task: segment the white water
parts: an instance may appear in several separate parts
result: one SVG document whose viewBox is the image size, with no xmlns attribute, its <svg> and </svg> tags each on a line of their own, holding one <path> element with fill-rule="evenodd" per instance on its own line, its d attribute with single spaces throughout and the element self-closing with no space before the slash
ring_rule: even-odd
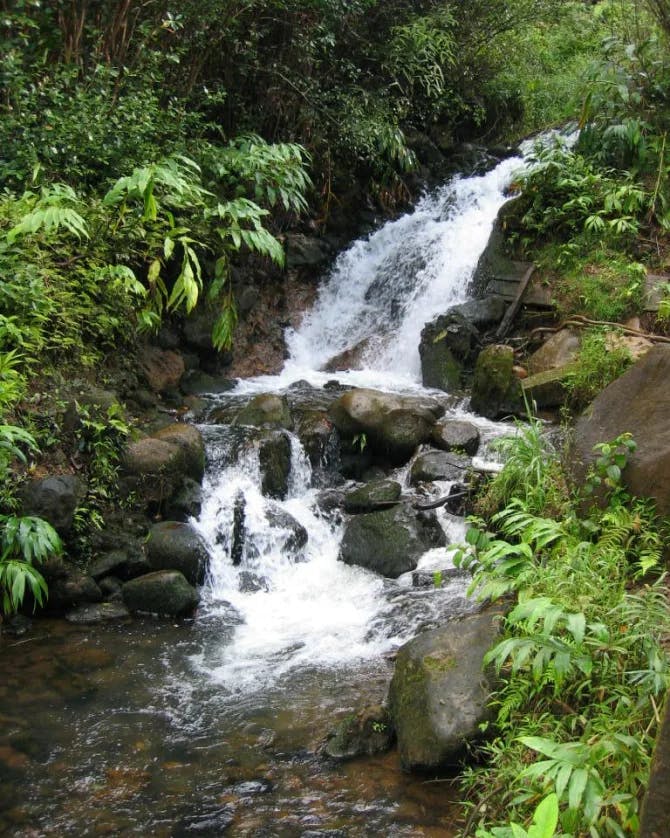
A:
<svg viewBox="0 0 670 838">
<path fill-rule="evenodd" d="M 415 634 L 421 627 L 464 607 L 464 582 L 453 582 L 441 589 L 412 589 L 407 577 L 394 582 L 336 561 L 343 528 L 339 521 L 318 512 L 308 463 L 296 438 L 292 438 L 292 480 L 288 498 L 280 503 L 263 498 L 257 448 L 245 445 L 236 463 L 228 463 L 225 453 L 232 445 L 226 430 L 203 426 L 211 462 L 204 488 L 205 502 L 197 526 L 209 544 L 212 558 L 204 619 L 227 628 L 220 646 L 201 654 L 193 663 L 227 691 L 247 693 L 275 685 L 301 668 L 341 668 L 377 658 Z M 467 300 L 469 282 L 505 197 L 505 190 L 523 162 L 517 158 L 505 161 L 485 176 L 456 179 L 420 201 L 415 210 L 355 243 L 339 257 L 314 306 L 299 329 L 288 334 L 289 358 L 280 376 L 265 376 L 241 382 L 235 393 L 279 392 L 300 379 L 319 387 L 336 376 L 341 382 L 396 391 L 421 392 L 418 347 L 422 327 L 453 304 Z M 333 374 L 321 371 L 328 359 L 366 340 L 362 370 Z M 242 493 L 246 501 L 245 545 L 241 564 L 234 568 L 231 558 L 234 503 Z M 302 550 L 290 550 L 290 530 L 267 517 L 272 509 L 290 513 L 307 531 L 310 538 Z M 447 549 L 428 551 L 418 568 L 442 570 L 451 564 Z M 463 524 L 441 512 L 450 541 L 457 542 L 463 535 Z M 478 419 L 484 437 L 492 435 L 492 424 Z M 251 575 L 255 590 L 240 590 Z"/>
</svg>

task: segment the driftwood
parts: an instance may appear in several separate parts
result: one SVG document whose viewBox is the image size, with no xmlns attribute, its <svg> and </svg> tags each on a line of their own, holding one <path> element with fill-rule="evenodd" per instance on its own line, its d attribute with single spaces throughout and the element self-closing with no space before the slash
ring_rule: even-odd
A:
<svg viewBox="0 0 670 838">
<path fill-rule="evenodd" d="M 496 338 L 501 339 L 506 335 L 516 315 L 521 304 L 522 299 L 530 280 L 535 270 L 535 265 L 531 265 L 527 270 L 520 282 L 515 296 L 507 310 L 496 332 Z"/>
</svg>

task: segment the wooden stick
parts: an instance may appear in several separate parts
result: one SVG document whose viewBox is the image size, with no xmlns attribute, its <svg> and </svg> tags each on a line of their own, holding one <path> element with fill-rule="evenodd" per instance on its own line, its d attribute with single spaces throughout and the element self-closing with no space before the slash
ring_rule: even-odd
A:
<svg viewBox="0 0 670 838">
<path fill-rule="evenodd" d="M 508 308 L 500 324 L 496 333 L 496 338 L 500 339 L 504 337 L 508 331 L 519 309 L 523 295 L 535 270 L 535 266 L 533 263 L 527 270 L 520 282 L 514 299 Z"/>
</svg>

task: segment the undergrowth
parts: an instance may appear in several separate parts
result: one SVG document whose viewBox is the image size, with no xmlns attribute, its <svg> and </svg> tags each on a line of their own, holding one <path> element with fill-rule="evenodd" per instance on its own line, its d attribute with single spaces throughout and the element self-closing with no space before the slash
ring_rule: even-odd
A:
<svg viewBox="0 0 670 838">
<path fill-rule="evenodd" d="M 496 715 L 489 740 L 479 753 L 484 765 L 467 770 L 463 783 L 470 812 L 467 833 L 482 838 L 512 838 L 525 833 L 520 824 L 530 825 L 545 800 L 556 794 L 559 832 L 549 831 L 540 834 L 574 836 L 625 836 L 638 834 L 641 798 L 646 787 L 659 712 L 668 682 L 668 661 L 663 642 L 670 630 L 670 611 L 661 563 L 666 533 L 651 504 L 628 495 L 621 484 L 622 473 L 636 445 L 627 433 L 597 448 L 595 461 L 582 494 L 564 502 L 560 516 L 550 509 L 553 493 L 549 486 L 561 472 L 557 454 L 549 449 L 536 419 L 506 444 L 509 461 L 493 485 L 504 506 L 488 522 L 474 520 L 459 562 L 474 573 L 471 591 L 481 599 L 513 601 L 502 623 L 501 639 L 484 660 L 502 676 L 492 700 Z M 598 494 L 604 505 L 589 502 Z"/>
</svg>

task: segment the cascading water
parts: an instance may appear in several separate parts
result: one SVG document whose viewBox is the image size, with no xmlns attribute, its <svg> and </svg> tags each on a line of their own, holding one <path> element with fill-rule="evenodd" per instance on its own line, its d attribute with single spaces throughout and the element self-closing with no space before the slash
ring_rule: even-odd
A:
<svg viewBox="0 0 670 838">
<path fill-rule="evenodd" d="M 206 595 L 206 618 L 228 614 L 236 626 L 220 648 L 198 655 L 196 668 L 231 692 L 244 693 L 270 687 L 299 668 L 341 668 L 381 657 L 417 631 L 467 607 L 462 580 L 439 590 L 415 590 L 407 577 L 394 582 L 337 561 L 342 531 L 341 518 L 319 511 L 316 488 L 311 487 L 309 462 L 292 434 L 292 481 L 285 501 L 270 500 L 262 495 L 257 443 L 247 442 L 237 460 L 221 465 L 221 454 L 231 450 L 231 437 L 241 431 L 203 425 L 212 464 L 205 487 L 206 502 L 197 525 L 211 548 L 211 573 Z M 319 386 L 334 376 L 320 370 L 331 357 L 364 342 L 360 369 L 336 375 L 343 382 L 415 393 L 421 392 L 418 347 L 422 326 L 451 305 L 467 299 L 469 281 L 486 242 L 508 186 L 521 161 L 513 157 L 483 176 L 456 179 L 420 201 L 414 212 L 387 224 L 368 238 L 357 241 L 339 257 L 314 306 L 299 329 L 288 334 L 289 358 L 281 375 L 244 381 L 229 400 L 251 392 L 280 392 L 298 379 Z M 450 565 L 443 549 L 426 554 L 418 568 L 440 570 Z M 452 543 L 462 536 L 462 522 L 443 513 L 440 520 Z M 244 550 L 240 553 L 234 510 L 244 517 Z M 296 547 L 295 527 L 306 534 L 306 544 Z M 393 477 L 405 484 L 407 476 L 402 470 Z M 492 427 L 478 420 L 487 433 Z"/>
</svg>

